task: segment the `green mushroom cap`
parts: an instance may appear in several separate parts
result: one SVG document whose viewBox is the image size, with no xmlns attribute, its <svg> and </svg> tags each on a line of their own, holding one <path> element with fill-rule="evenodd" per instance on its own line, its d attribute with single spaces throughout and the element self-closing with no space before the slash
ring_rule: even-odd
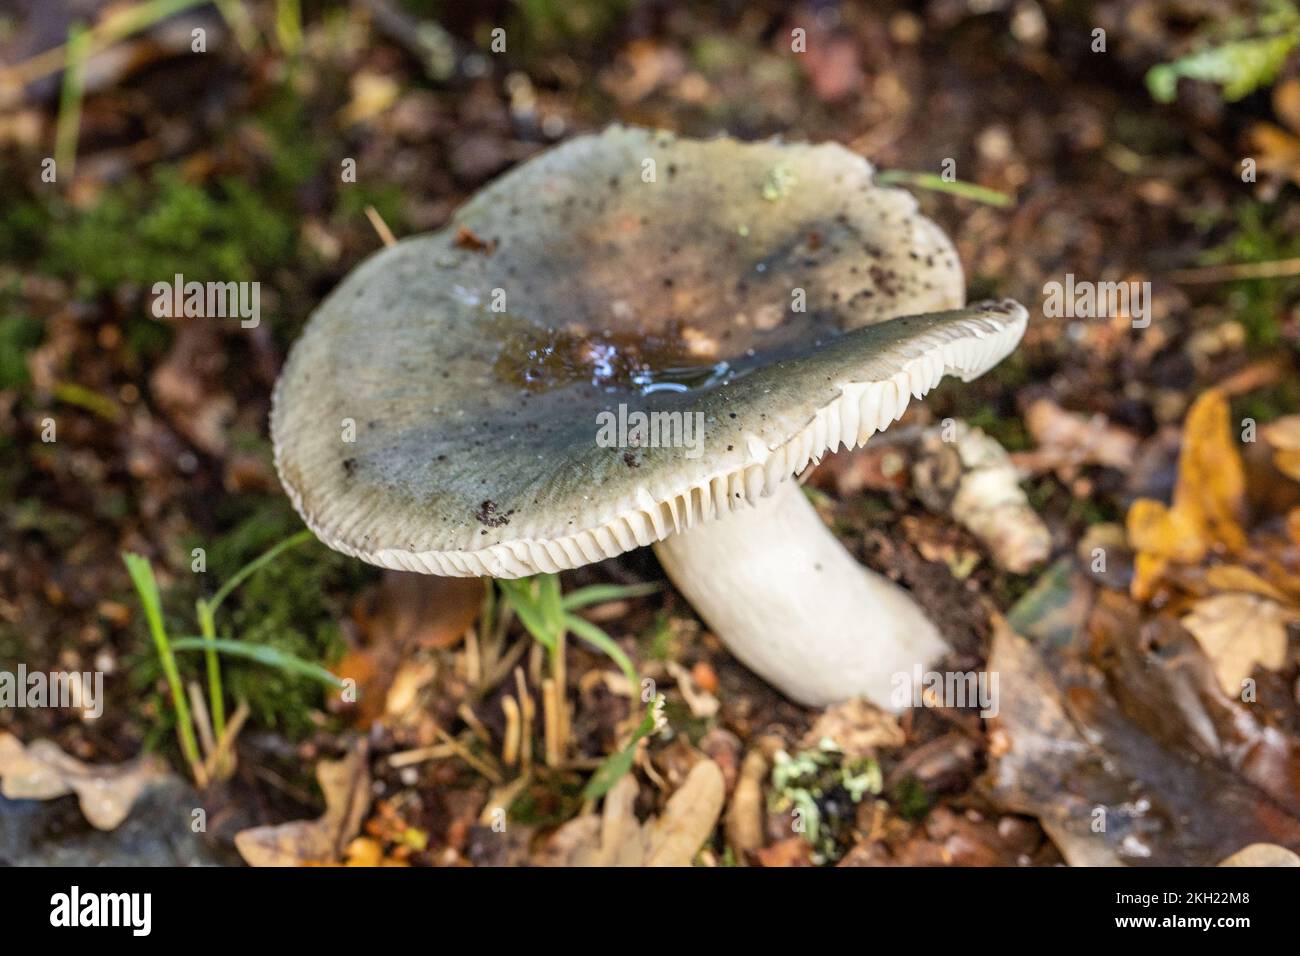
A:
<svg viewBox="0 0 1300 956">
<path fill-rule="evenodd" d="M 694 141 L 645 130 L 616 127 L 550 149 L 478 192 L 440 232 L 404 240 L 359 265 L 316 310 L 293 349 L 275 390 L 271 427 L 281 481 L 311 529 L 329 546 L 382 566 L 437 574 L 511 577 L 575 567 L 641 546 L 748 504 L 829 451 L 861 444 L 948 373 L 972 379 L 1010 353 L 1023 333 L 1027 313 L 1013 301 L 963 308 L 963 278 L 954 248 L 905 191 L 874 185 L 871 165 L 838 145 Z"/>
</svg>

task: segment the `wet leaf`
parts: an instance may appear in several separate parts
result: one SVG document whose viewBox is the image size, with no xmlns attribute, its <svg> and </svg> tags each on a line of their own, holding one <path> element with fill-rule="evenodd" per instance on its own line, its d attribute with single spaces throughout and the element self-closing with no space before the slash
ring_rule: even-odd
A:
<svg viewBox="0 0 1300 956">
<path fill-rule="evenodd" d="M 992 720 L 990 781 L 996 799 L 1004 809 L 1035 815 L 1071 865 L 1211 865 L 1251 842 L 1267 842 L 1300 849 L 1300 755 L 1295 740 L 1270 722 L 1275 708 L 1296 708 L 1288 692 L 1252 705 L 1227 696 L 1196 641 L 1173 621 L 1160 617 L 1143 623 L 1141 608 L 1116 592 L 1098 591 L 1091 611 L 1076 617 L 1073 639 L 1056 649 L 1034 645 L 997 620 L 989 669 L 999 674 L 1003 692 L 998 716 Z"/>
</svg>

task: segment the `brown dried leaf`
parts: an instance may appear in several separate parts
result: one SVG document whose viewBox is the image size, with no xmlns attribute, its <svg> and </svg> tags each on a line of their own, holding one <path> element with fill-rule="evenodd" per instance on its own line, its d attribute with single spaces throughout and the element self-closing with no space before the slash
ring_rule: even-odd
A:
<svg viewBox="0 0 1300 956">
<path fill-rule="evenodd" d="M 340 858 L 346 846 L 359 832 L 370 803 L 371 787 L 367 748 L 362 741 L 339 761 L 321 761 L 317 768 L 317 779 L 324 797 L 326 808 L 321 818 L 253 828 L 239 832 L 235 838 L 236 847 L 247 863 L 253 866 L 293 866 L 334 863 Z"/>
<path fill-rule="evenodd" d="M 705 758 L 694 765 L 680 788 L 671 796 L 659 817 L 639 824 L 632 810 L 639 790 L 634 776 L 624 776 L 605 797 L 601 815 L 586 814 L 569 821 L 555 832 L 537 858 L 539 865 L 556 866 L 688 866 L 716 826 L 724 802 L 725 786 L 723 773 L 716 763 Z"/>
<path fill-rule="evenodd" d="M 1136 455 L 1138 440 L 1135 434 L 1110 424 L 1104 415 L 1087 416 L 1066 410 L 1050 399 L 1038 399 L 1025 410 L 1025 424 L 1039 447 L 1033 452 L 1012 457 L 1019 466 L 1035 471 L 1053 470 L 1069 481 L 1080 466 L 1095 464 L 1126 470 L 1130 467 Z"/>
<path fill-rule="evenodd" d="M 689 866 L 702 845 L 712 832 L 722 811 L 725 795 L 725 783 L 721 769 L 712 760 L 703 760 L 692 769 L 681 788 L 672 795 L 657 821 L 647 827 L 645 866 Z"/>
<path fill-rule="evenodd" d="M 1196 601 L 1191 612 L 1181 618 L 1181 623 L 1196 639 L 1212 663 L 1220 685 L 1228 696 L 1241 694 L 1243 681 L 1250 676 L 1257 664 L 1271 670 L 1278 670 L 1286 661 L 1286 623 L 1297 616 L 1275 601 L 1252 594 L 1226 593 Z"/>
<path fill-rule="evenodd" d="M 0 732 L 0 792 L 8 799 L 50 800 L 71 793 L 76 793 L 83 816 L 97 829 L 108 831 L 115 829 L 127 818 L 135 802 L 147 788 L 166 779 L 170 774 L 165 764 L 153 755 L 144 755 L 126 763 L 113 765 L 89 765 L 66 754 L 52 741 L 38 740 L 26 747 L 12 734 Z"/>
</svg>

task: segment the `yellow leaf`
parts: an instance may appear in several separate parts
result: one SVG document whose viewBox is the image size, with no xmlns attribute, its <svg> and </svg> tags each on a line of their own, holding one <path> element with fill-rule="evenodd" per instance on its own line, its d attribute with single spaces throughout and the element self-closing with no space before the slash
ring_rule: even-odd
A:
<svg viewBox="0 0 1300 956">
<path fill-rule="evenodd" d="M 1285 603 L 1288 599 L 1286 595 L 1255 572 L 1241 565 L 1222 565 L 1209 568 L 1206 572 L 1206 582 L 1215 589 L 1221 591 L 1234 591 L 1252 593 Z"/>
<path fill-rule="evenodd" d="M 1242 550 L 1247 542 L 1240 522 L 1245 492 L 1244 468 L 1230 429 L 1228 403 L 1222 392 L 1211 389 L 1200 396 L 1189 410 L 1185 424 L 1178 476 L 1171 508 L 1151 499 L 1138 499 L 1130 508 L 1126 524 L 1129 540 L 1137 555 L 1131 593 L 1139 600 L 1147 599 L 1169 562 L 1192 565 L 1204 559 L 1211 545 L 1218 545 L 1232 553 Z"/>
<path fill-rule="evenodd" d="M 1196 509 L 1210 538 L 1233 552 L 1245 546 L 1245 535 L 1240 524 L 1245 492 L 1244 468 L 1229 422 L 1229 405 L 1222 391 L 1212 389 L 1202 394 L 1190 409 L 1184 427 L 1184 441 L 1174 499 L 1174 509 L 1180 511 Z"/>
</svg>

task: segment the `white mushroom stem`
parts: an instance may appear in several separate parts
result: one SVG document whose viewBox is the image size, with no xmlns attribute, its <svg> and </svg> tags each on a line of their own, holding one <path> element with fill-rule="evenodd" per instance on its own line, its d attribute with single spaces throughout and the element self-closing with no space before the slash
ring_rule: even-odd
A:
<svg viewBox="0 0 1300 956">
<path fill-rule="evenodd" d="M 888 710 L 898 710 L 900 689 L 910 703 L 913 677 L 948 650 L 939 633 L 914 600 L 898 586 L 857 563 L 824 524 L 795 481 L 787 481 L 753 506 L 664 539 L 653 547 L 673 583 L 737 658 L 789 697 L 808 706 L 825 706 L 861 695 Z"/>
</svg>

